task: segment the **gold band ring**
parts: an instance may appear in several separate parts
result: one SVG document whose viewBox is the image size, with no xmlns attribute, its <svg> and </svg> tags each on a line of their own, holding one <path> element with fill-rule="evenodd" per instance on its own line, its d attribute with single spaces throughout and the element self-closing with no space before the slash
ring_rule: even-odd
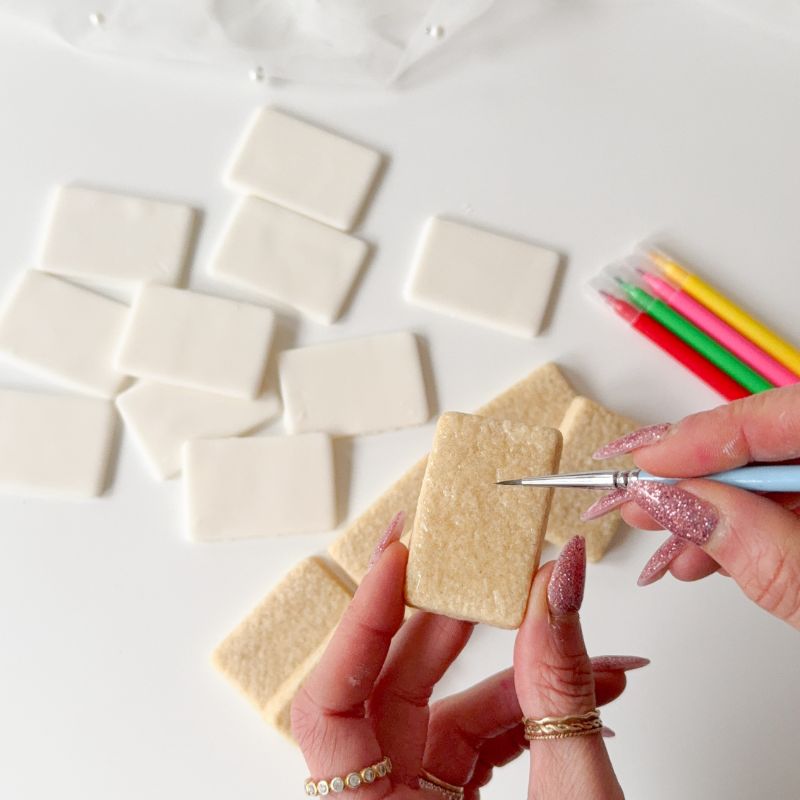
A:
<svg viewBox="0 0 800 800">
<path fill-rule="evenodd" d="M 420 787 L 434 791 L 442 795 L 447 800 L 461 800 L 464 796 L 464 788 L 446 782 L 423 769 L 420 776 L 419 781 Z"/>
<path fill-rule="evenodd" d="M 529 741 L 559 739 L 601 733 L 603 726 L 598 710 L 595 709 L 584 714 L 558 717 L 545 717 L 538 719 L 524 719 L 525 739 Z"/>
</svg>

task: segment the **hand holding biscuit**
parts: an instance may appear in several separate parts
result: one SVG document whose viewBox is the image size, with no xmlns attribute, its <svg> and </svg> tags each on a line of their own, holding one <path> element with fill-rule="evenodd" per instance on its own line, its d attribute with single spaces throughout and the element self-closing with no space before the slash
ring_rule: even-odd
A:
<svg viewBox="0 0 800 800">
<path fill-rule="evenodd" d="M 570 642 L 582 646 L 576 613 L 567 612 L 563 624 L 549 621 L 551 612 L 544 594 L 552 567 L 545 566 L 534 584 L 529 611 L 519 635 L 515 670 L 506 670 L 461 693 L 430 704 L 431 692 L 470 638 L 473 624 L 419 611 L 404 624 L 403 586 L 408 552 L 399 539 L 403 525 L 403 515 L 397 515 L 377 547 L 371 570 L 363 581 L 318 666 L 299 693 L 292 708 L 293 731 L 311 771 L 305 787 L 308 797 L 337 792 L 348 786 L 359 800 L 455 797 L 476 800 L 481 787 L 490 781 L 493 769 L 518 757 L 527 747 L 522 717 L 539 711 L 537 688 L 552 684 L 557 659 L 568 659 L 560 673 L 568 685 L 574 658 L 580 658 L 582 667 L 577 674 L 593 708 L 617 698 L 625 688 L 625 670 L 645 665 L 643 659 L 611 657 L 589 660 L 585 653 L 562 653 L 556 645 L 561 633 L 572 630 Z M 541 785 L 554 786 L 565 776 L 561 759 L 545 757 L 555 744 L 588 749 L 590 755 L 585 764 L 578 758 L 576 770 L 589 770 L 586 785 L 596 786 L 601 779 L 609 784 L 609 797 L 621 796 L 606 754 L 599 734 L 564 741 L 535 743 L 537 783 L 531 785 L 531 798 Z M 554 789 L 553 797 L 569 796 Z"/>
</svg>

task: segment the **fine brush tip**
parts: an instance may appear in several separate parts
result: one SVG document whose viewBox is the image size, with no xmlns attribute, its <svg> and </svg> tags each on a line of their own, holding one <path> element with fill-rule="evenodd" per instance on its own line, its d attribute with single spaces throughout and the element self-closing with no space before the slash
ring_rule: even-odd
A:
<svg viewBox="0 0 800 800">
<path fill-rule="evenodd" d="M 512 479 L 510 480 L 497 481 L 494 485 L 504 485 L 508 486 L 513 485 L 520 485 L 520 479 Z"/>
</svg>

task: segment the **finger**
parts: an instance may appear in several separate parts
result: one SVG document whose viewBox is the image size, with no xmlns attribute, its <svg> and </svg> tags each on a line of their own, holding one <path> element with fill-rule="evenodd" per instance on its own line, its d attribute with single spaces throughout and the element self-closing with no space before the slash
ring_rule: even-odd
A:
<svg viewBox="0 0 800 800">
<path fill-rule="evenodd" d="M 646 531 L 662 530 L 663 526 L 657 522 L 645 511 L 633 502 L 627 502 L 621 509 L 621 516 L 626 523 L 633 528 Z"/>
<path fill-rule="evenodd" d="M 419 775 L 429 724 L 428 704 L 434 688 L 466 644 L 474 628 L 473 624 L 430 613 L 417 613 L 406 623 L 393 645 L 368 705 L 368 710 L 380 742 L 386 751 L 397 754 L 394 759 L 395 771 L 401 780 L 407 781 Z M 413 742 L 418 743 L 417 750 L 408 746 Z"/>
<path fill-rule="evenodd" d="M 484 743 L 476 754 L 476 761 L 472 776 L 465 786 L 465 798 L 477 798 L 479 790 L 490 782 L 495 768 L 504 766 L 517 758 L 528 749 L 528 744 L 524 737 L 524 727 L 520 722 L 514 728 Z"/>
<path fill-rule="evenodd" d="M 642 509 L 629 499 L 625 504 L 620 506 L 621 517 L 631 527 L 642 530 L 661 530 L 662 526 L 656 522 Z M 800 514 L 800 494 L 792 493 L 769 493 L 762 496 L 784 507 L 796 514 Z"/>
<path fill-rule="evenodd" d="M 713 558 L 700 548 L 690 544 L 688 548 L 677 556 L 669 566 L 669 571 L 674 578 L 683 582 L 693 582 L 704 578 L 719 571 L 719 565 Z"/>
<path fill-rule="evenodd" d="M 574 537 L 564 548 L 555 566 L 546 565 L 534 580 L 528 607 L 515 644 L 515 679 L 521 707 L 527 718 L 580 715 L 595 709 L 596 703 L 592 667 L 586 652 L 578 615 L 582 600 L 585 578 L 585 543 L 581 537 Z M 614 798 L 622 796 L 601 735 L 595 734 L 557 740 L 531 740 L 530 791 L 532 796 L 570 797 L 575 796 Z"/>
<path fill-rule="evenodd" d="M 661 528 L 650 516 L 632 501 L 626 489 L 617 489 L 602 496 L 590 505 L 581 515 L 582 521 L 589 521 L 600 518 L 615 509 L 619 508 L 622 516 L 626 523 L 632 527 L 644 530 L 660 530 Z"/>
<path fill-rule="evenodd" d="M 647 586 L 659 580 L 669 571 L 677 579 L 683 581 L 693 581 L 701 579 L 719 570 L 719 564 L 710 556 L 697 546 L 680 537 L 672 535 L 657 549 L 644 567 L 637 581 L 638 586 Z"/>
<path fill-rule="evenodd" d="M 454 785 L 466 785 L 472 778 L 478 752 L 486 743 L 520 727 L 522 713 L 515 689 L 513 668 L 509 668 L 460 693 L 452 695 L 434 704 L 431 709 L 428 739 L 423 764 L 425 769 Z M 645 666 L 649 660 L 633 656 L 600 656 L 591 659 L 593 670 L 597 705 L 602 706 L 611 702 L 623 693 L 626 685 L 625 671 Z"/>
<path fill-rule="evenodd" d="M 770 613 L 800 628 L 800 520 L 791 512 L 761 496 L 711 481 L 689 480 L 675 486 L 640 481 L 633 489 L 635 500 L 657 521 L 674 534 L 698 545 L 736 581 L 748 597 Z"/>
<path fill-rule="evenodd" d="M 761 393 L 723 405 L 715 409 L 686 417 L 660 436 L 654 444 L 640 448 L 635 436 L 629 441 L 635 446 L 622 445 L 604 448 L 615 453 L 636 451 L 635 459 L 639 466 L 655 474 L 680 477 L 698 476 L 733 468 L 752 462 L 784 461 L 800 456 L 800 384 Z"/>
<path fill-rule="evenodd" d="M 513 669 L 509 668 L 460 693 L 448 697 L 434 704 L 431 710 L 428 741 L 426 746 L 423 764 L 427 771 L 456 786 L 465 786 L 471 780 L 477 759 L 478 750 L 485 742 L 516 727 L 521 726 L 522 714 L 515 689 Z"/>
<path fill-rule="evenodd" d="M 404 613 L 403 588 L 407 551 L 402 544 L 396 542 L 389 545 L 369 574 L 365 577 L 318 665 L 298 694 L 292 709 L 293 730 L 314 778 L 325 778 L 365 767 L 380 760 L 383 755 L 369 720 L 365 716 L 365 705 L 385 660 L 392 638 L 402 623 Z M 364 800 L 385 794 L 385 788 L 377 785 L 363 789 Z"/>
<path fill-rule="evenodd" d="M 535 578 L 528 610 L 518 635 L 515 648 L 515 677 L 518 697 L 524 715 L 530 718 L 581 714 L 595 709 L 596 701 L 591 663 L 585 649 L 578 614 L 582 600 L 585 577 L 585 545 L 581 537 L 574 537 L 565 547 L 556 565 L 546 565 Z"/>
</svg>

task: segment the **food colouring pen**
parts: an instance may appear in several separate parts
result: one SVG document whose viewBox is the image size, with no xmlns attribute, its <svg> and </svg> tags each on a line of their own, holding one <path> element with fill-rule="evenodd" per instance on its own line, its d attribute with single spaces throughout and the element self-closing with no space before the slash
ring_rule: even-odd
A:
<svg viewBox="0 0 800 800">
<path fill-rule="evenodd" d="M 677 336 L 704 356 L 716 366 L 752 393 L 763 391 L 774 388 L 773 384 L 754 371 L 729 351 L 663 302 L 654 297 L 641 288 L 617 276 L 617 282 L 634 305 L 659 322 Z"/>
<path fill-rule="evenodd" d="M 736 330 L 761 348 L 772 357 L 800 376 L 800 352 L 760 322 L 752 317 L 710 285 L 691 273 L 668 256 L 658 250 L 647 248 L 646 256 L 661 269 L 666 276 L 685 292 L 701 303 Z"/>
<path fill-rule="evenodd" d="M 633 328 L 650 340 L 673 358 L 682 364 L 713 389 L 728 400 L 734 400 L 750 395 L 748 391 L 654 319 L 636 308 L 629 303 L 604 290 L 600 290 L 600 294 L 608 305 Z"/>
<path fill-rule="evenodd" d="M 777 386 L 790 385 L 799 382 L 800 378 L 768 354 L 682 290 L 659 276 L 642 270 L 638 270 L 643 280 L 656 297 L 661 299 L 729 350 L 747 364 Z"/>
</svg>

